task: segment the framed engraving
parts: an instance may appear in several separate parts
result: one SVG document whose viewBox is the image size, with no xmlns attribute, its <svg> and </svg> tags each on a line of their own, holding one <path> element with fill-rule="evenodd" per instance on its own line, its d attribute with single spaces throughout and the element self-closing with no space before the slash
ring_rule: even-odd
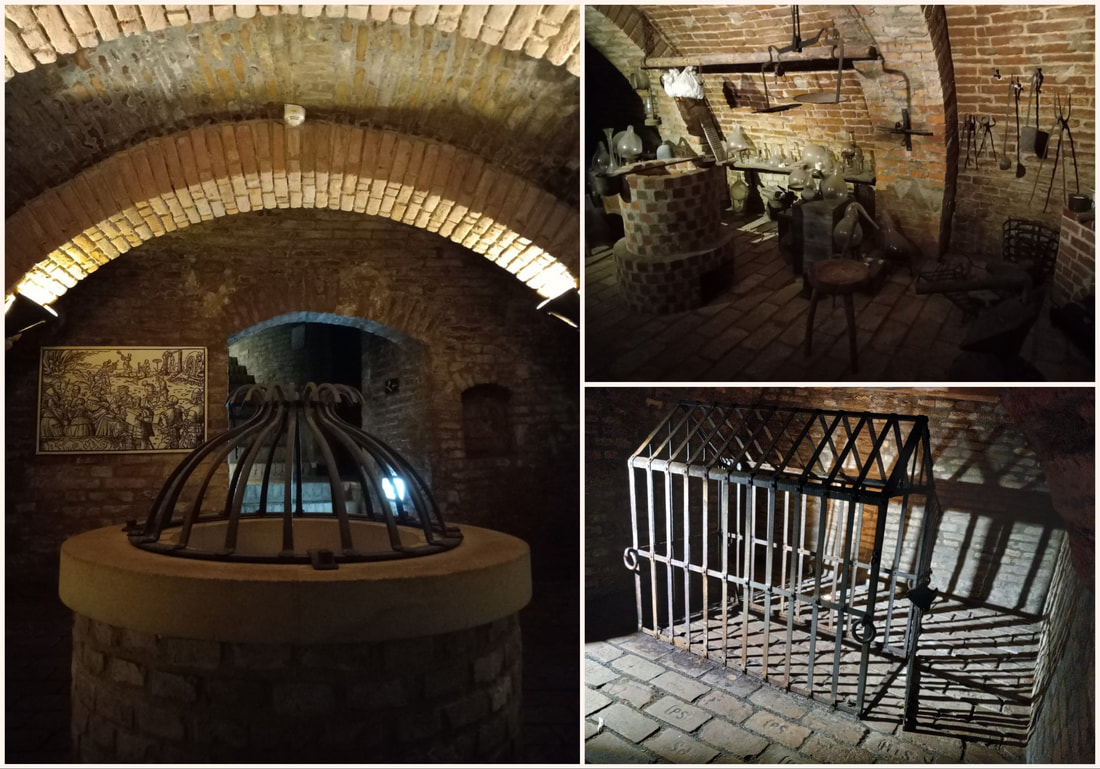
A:
<svg viewBox="0 0 1100 769">
<path fill-rule="evenodd" d="M 82 454 L 188 452 L 206 440 L 207 349 L 202 347 L 46 347 L 41 349 L 38 402 L 37 454 Z"/>
</svg>

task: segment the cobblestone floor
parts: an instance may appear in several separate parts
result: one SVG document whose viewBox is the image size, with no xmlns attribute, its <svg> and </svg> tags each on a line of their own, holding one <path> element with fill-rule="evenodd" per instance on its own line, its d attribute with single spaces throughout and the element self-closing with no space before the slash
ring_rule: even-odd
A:
<svg viewBox="0 0 1100 769">
<path fill-rule="evenodd" d="M 920 646 L 923 660 L 917 730 L 906 731 L 901 727 L 905 676 L 901 665 L 894 666 L 899 672 L 865 720 L 782 689 L 783 673 L 777 669 L 770 684 L 722 665 L 720 655 L 705 659 L 640 632 L 585 645 L 585 756 L 588 763 L 979 763 L 1023 762 L 1029 708 L 1028 703 L 1039 628 L 1036 618 L 1011 614 L 994 607 L 974 607 L 946 598 L 927 616 Z"/>
<path fill-rule="evenodd" d="M 592 247 L 585 262 L 585 298 L 586 380 L 593 381 L 947 381 L 947 371 L 969 329 L 962 311 L 943 295 L 916 295 L 912 279 L 903 267 L 894 271 L 874 296 L 855 296 L 859 372 L 848 371 L 848 342 L 842 301 L 819 303 L 812 356 L 804 355 L 803 343 L 809 301 L 801 296 L 801 281 L 779 255 L 776 238 L 753 244 L 755 236 L 739 231 L 734 235 L 735 265 L 734 285 L 722 296 L 691 312 L 649 317 L 628 310 L 619 297 L 614 264 L 608 244 Z M 1040 318 L 1024 343 L 1020 356 L 1037 367 L 1047 381 L 1093 381 L 1094 367 L 1049 320 L 1049 303 L 1044 304 Z"/>
<path fill-rule="evenodd" d="M 70 744 L 71 627 L 73 614 L 58 599 L 56 582 L 22 583 L 9 574 L 7 582 L 5 633 L 5 725 L 3 761 L 8 764 L 40 763 L 51 765 L 71 763 Z M 524 760 L 533 763 L 577 763 L 579 755 L 577 725 L 580 717 L 577 690 L 581 670 L 576 650 L 580 631 L 563 632 L 562 617 L 576 617 L 577 585 L 566 582 L 535 582 L 533 602 L 520 613 L 524 650 L 523 710 Z"/>
</svg>

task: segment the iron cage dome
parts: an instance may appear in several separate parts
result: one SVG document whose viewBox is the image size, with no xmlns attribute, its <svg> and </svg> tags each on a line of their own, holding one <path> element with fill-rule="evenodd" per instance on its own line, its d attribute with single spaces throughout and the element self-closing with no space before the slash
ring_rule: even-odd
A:
<svg viewBox="0 0 1100 769">
<path fill-rule="evenodd" d="M 941 511 L 935 496 L 928 425 L 926 417 L 684 402 L 674 407 L 628 461 L 633 539 L 623 558 L 635 575 L 638 627 L 659 639 L 799 693 L 866 717 L 885 697 L 904 709 L 906 725 L 915 725 L 920 681 L 916 655 L 922 616 L 936 593 L 930 589 L 932 547 Z"/>
</svg>

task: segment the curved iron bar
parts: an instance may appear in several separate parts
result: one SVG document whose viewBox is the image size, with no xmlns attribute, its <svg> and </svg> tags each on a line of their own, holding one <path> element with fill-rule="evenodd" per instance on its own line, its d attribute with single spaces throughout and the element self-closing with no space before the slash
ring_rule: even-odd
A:
<svg viewBox="0 0 1100 769">
<path fill-rule="evenodd" d="M 217 446 L 212 440 L 193 452 L 173 471 L 155 499 L 141 536 L 147 536 L 146 532 L 155 531 L 155 538 L 159 536 L 160 530 L 169 524 L 180 492 L 187 479 L 208 455 L 216 450 Z M 260 415 L 258 412 L 253 418 L 224 434 L 221 438 L 233 440 L 242 434 L 247 432 L 260 422 Z M 245 401 L 250 400 L 255 386 L 251 386 L 244 396 Z M 165 504 L 170 499 L 172 504 Z"/>
<path fill-rule="evenodd" d="M 373 490 L 379 501 L 379 508 L 384 519 L 391 545 L 394 550 L 401 550 L 405 546 L 401 544 L 396 521 L 389 506 L 385 504 L 384 495 L 382 491 L 375 482 L 372 475 L 366 472 L 365 465 L 371 458 L 365 453 L 364 449 L 352 440 L 346 433 L 333 429 L 332 424 L 334 415 L 332 408 L 322 408 L 319 413 L 322 418 L 322 423 L 352 455 L 357 459 L 356 468 L 364 498 L 364 504 L 370 506 L 365 514 L 369 518 L 374 519 L 370 495 Z"/>
<path fill-rule="evenodd" d="M 249 385 L 237 389 L 226 401 L 227 409 L 252 403 L 259 407 L 243 423 L 210 440 L 191 453 L 171 474 L 158 494 L 144 527 L 131 526 L 127 531 L 131 544 L 153 552 L 199 559 L 273 563 L 310 562 L 310 555 L 294 551 L 294 519 L 335 517 L 340 533 L 340 549 L 333 555 L 337 562 L 383 560 L 429 554 L 456 547 L 463 540 L 460 529 L 446 525 L 430 489 L 416 469 L 390 446 L 335 414 L 338 404 L 363 404 L 363 395 L 350 386 L 309 383 L 303 387 L 291 385 Z M 268 505 L 275 455 L 281 441 L 286 448 L 283 473 L 282 546 L 280 552 L 243 554 L 236 551 L 240 522 L 269 515 Z M 303 434 L 310 435 L 326 466 L 332 511 L 306 513 L 303 504 Z M 224 506 L 219 510 L 201 512 L 213 477 L 229 455 L 236 449 L 244 450 L 229 479 Z M 388 549 L 381 545 L 367 552 L 357 550 L 352 537 L 351 520 L 381 522 L 387 530 Z M 225 519 L 226 531 L 222 549 L 206 549 L 190 546 L 190 536 L 194 523 Z M 355 461 L 355 480 L 363 494 L 363 511 L 350 512 L 337 462 L 339 451 L 345 452 Z M 259 508 L 253 513 L 243 512 L 244 499 L 256 461 L 263 463 Z M 201 479 L 195 499 L 181 520 L 171 518 L 180 496 L 193 478 Z M 399 528 L 402 524 L 420 530 L 424 538 L 424 545 L 402 545 Z M 404 500 L 395 487 L 392 499 L 387 499 L 382 480 L 400 478 L 404 483 Z M 177 541 L 160 542 L 164 529 L 179 526 Z"/>
</svg>

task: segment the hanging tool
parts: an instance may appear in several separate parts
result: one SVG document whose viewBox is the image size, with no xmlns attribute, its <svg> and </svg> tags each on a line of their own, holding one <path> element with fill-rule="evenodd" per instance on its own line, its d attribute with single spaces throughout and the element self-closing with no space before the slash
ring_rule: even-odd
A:
<svg viewBox="0 0 1100 769">
<path fill-rule="evenodd" d="M 797 103 L 771 105 L 766 76 L 766 70 L 769 65 L 774 64 L 774 72 L 775 82 L 778 83 L 778 77 L 783 74 L 782 64 L 779 58 L 779 50 L 772 46 L 768 46 L 769 60 L 762 65 L 761 72 L 764 87 L 766 104 L 764 109 L 755 109 L 753 113 L 771 113 L 789 110 L 803 106 Z M 772 62 L 771 55 L 774 50 L 776 57 Z"/>
<path fill-rule="evenodd" d="M 1010 82 L 1009 95 L 1009 104 L 1006 104 L 1004 139 L 1001 156 L 998 163 L 1000 170 L 1007 170 L 1012 166 L 1011 161 L 1007 155 L 1007 142 L 1008 138 L 1007 123 L 1009 115 L 1009 106 L 1012 100 L 1013 85 Z M 995 76 L 1000 80 L 1000 74 L 998 69 Z"/>
<path fill-rule="evenodd" d="M 1040 68 L 1036 68 L 1031 80 L 1031 86 L 1029 90 L 1029 97 L 1027 121 L 1022 130 L 1022 136 L 1023 146 L 1029 150 L 1034 151 L 1035 155 L 1041 158 L 1046 157 L 1049 138 L 1050 134 L 1041 131 L 1039 127 L 1040 117 L 1039 97 L 1043 80 L 1045 79 Z M 1032 93 L 1035 98 L 1035 118 L 1036 122 L 1033 129 L 1030 124 L 1031 116 L 1031 107 Z"/>
<path fill-rule="evenodd" d="M 1015 93 L 1016 132 L 1016 151 L 1017 157 L 1016 174 L 1016 178 L 1021 178 L 1025 176 L 1026 170 L 1020 159 L 1020 150 L 1021 142 L 1018 105 L 1023 87 L 1018 78 L 1013 78 L 1012 87 Z"/>
<path fill-rule="evenodd" d="M 1063 135 L 1069 135 L 1070 152 L 1072 156 L 1075 175 L 1075 185 L 1076 195 L 1080 194 L 1078 170 L 1072 133 L 1067 121 L 1072 111 L 1072 96 L 1068 97 L 1066 108 L 1064 112 L 1060 96 L 1056 97 L 1057 119 L 1056 124 L 1060 126 L 1059 131 L 1058 141 L 1050 185 L 1048 191 L 1043 211 L 1046 212 L 1054 180 L 1054 176 L 1058 169 L 1058 161 L 1062 144 Z M 1067 201 L 1065 181 L 1064 156 L 1063 159 L 1062 183 L 1063 189 L 1063 202 Z"/>
<path fill-rule="evenodd" d="M 989 139 L 994 158 L 996 159 L 995 141 L 991 129 L 996 123 L 995 118 L 991 117 L 982 117 L 979 122 L 983 129 L 982 138 L 975 157 L 975 166 L 977 169 L 977 162 L 984 148 L 987 138 Z"/>
<path fill-rule="evenodd" d="M 966 134 L 967 146 L 964 165 L 964 169 L 968 168 L 971 157 L 971 149 L 973 140 L 975 135 L 976 125 L 976 118 L 972 115 L 968 115 L 964 121 L 964 129 Z M 976 166 L 976 158 L 975 163 Z"/>
<path fill-rule="evenodd" d="M 791 10 L 792 32 L 792 40 L 791 45 L 776 49 L 779 54 L 794 52 L 801 53 L 804 47 L 815 45 L 821 37 L 824 32 L 824 28 L 815 35 L 812 39 L 804 40 L 801 38 L 800 19 L 799 11 L 797 5 L 793 5 Z"/>
<path fill-rule="evenodd" d="M 834 52 L 839 49 L 837 76 L 836 82 L 835 93 L 825 92 L 815 92 L 804 94 L 800 94 L 794 97 L 795 101 L 802 103 L 819 104 L 833 104 L 842 102 L 841 91 L 841 83 L 843 74 L 844 52 L 844 43 L 843 38 L 838 36 L 837 42 L 834 46 Z"/>
<path fill-rule="evenodd" d="M 1040 164 L 1036 176 L 1031 195 L 1029 198 L 1029 204 L 1033 201 L 1042 172 L 1045 159 L 1044 157 L 1040 159 Z M 1051 134 L 1058 127 L 1059 121 L 1059 117 L 1056 111 L 1054 122 L 1052 123 Z M 1053 185 L 1054 176 L 1057 172 L 1057 167 L 1056 165 L 1052 172 L 1051 185 Z M 1048 194 L 1048 201 L 1049 199 L 1049 192 Z"/>
</svg>

